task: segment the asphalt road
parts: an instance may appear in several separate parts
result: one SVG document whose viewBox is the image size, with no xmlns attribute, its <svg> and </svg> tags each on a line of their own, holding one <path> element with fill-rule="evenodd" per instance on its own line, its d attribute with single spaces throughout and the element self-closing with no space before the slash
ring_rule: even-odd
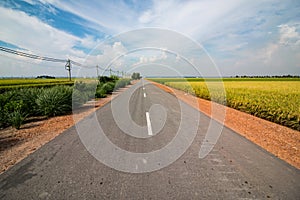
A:
<svg viewBox="0 0 300 200">
<path fill-rule="evenodd" d="M 199 159 L 199 151 L 204 138 L 211 123 L 211 119 L 167 93 L 145 81 L 141 81 L 120 95 L 93 114 L 81 121 L 77 126 L 69 129 L 0 176 L 0 199 L 269 199 L 300 199 L 300 171 L 274 156 L 224 126 L 221 135 L 211 152 L 204 158 Z M 222 125 L 214 122 L 217 131 Z"/>
</svg>

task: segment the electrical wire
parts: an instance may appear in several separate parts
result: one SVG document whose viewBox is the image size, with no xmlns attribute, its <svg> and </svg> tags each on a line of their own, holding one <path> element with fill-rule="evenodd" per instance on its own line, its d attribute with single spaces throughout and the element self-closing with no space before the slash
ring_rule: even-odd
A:
<svg viewBox="0 0 300 200">
<path fill-rule="evenodd" d="M 81 67 L 86 68 L 92 69 L 96 67 L 88 66 L 84 65 L 78 62 L 68 59 L 59 59 L 50 57 L 35 55 L 36 54 L 31 54 L 19 51 L 4 47 L 0 46 L 0 51 L 1 51 L 12 54 L 16 55 L 33 59 L 45 61 L 52 62 L 57 62 L 64 63 L 69 62 L 73 65 Z M 115 73 L 120 73 L 120 71 L 116 71 L 111 69 L 105 69 L 101 67 L 97 66 L 96 66 L 97 68 L 102 70 L 105 71 L 109 71 Z"/>
</svg>

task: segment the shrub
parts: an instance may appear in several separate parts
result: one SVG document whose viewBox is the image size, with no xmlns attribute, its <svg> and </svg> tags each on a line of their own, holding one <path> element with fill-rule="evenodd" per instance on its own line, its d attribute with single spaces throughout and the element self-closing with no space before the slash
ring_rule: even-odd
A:
<svg viewBox="0 0 300 200">
<path fill-rule="evenodd" d="M 106 91 L 101 88 L 98 88 L 95 94 L 95 97 L 98 98 L 104 98 L 108 95 L 106 95 Z"/>
<path fill-rule="evenodd" d="M 21 129 L 20 128 L 26 118 L 26 116 L 19 110 L 15 110 L 17 111 L 14 111 L 8 115 L 8 118 L 9 122 L 12 126 L 13 127 L 17 129 Z"/>
<path fill-rule="evenodd" d="M 8 113 L 6 108 L 5 108 L 8 103 L 10 102 L 13 97 L 14 94 L 11 92 L 7 92 L 0 95 L 0 127 L 3 128 L 10 125 L 8 118 Z"/>
<path fill-rule="evenodd" d="M 22 101 L 23 101 L 24 105 L 23 112 L 27 114 L 29 116 L 37 116 L 41 114 L 39 111 L 38 106 L 36 102 L 37 96 L 38 98 L 39 93 L 41 93 L 42 89 L 36 88 L 28 88 L 26 89 L 21 89 L 19 93 L 21 94 L 19 96 Z"/>
<path fill-rule="evenodd" d="M 103 85 L 101 88 L 106 94 L 109 94 L 113 92 L 114 91 L 115 83 L 111 82 L 108 82 L 104 84 Z"/>
<path fill-rule="evenodd" d="M 27 114 L 23 112 L 24 108 L 24 105 L 23 100 L 17 100 L 15 101 L 11 101 L 7 103 L 4 107 L 4 113 L 6 113 L 6 114 L 8 125 L 11 125 L 17 129 L 19 129 L 21 125 L 22 125 L 24 121 L 27 116 Z"/>
<path fill-rule="evenodd" d="M 130 84 L 130 79 L 121 79 L 117 81 L 115 86 L 115 90 L 117 90 L 117 89 L 125 87 L 125 86 Z"/>
<path fill-rule="evenodd" d="M 73 92 L 71 87 L 63 86 L 55 86 L 55 87 L 45 90 L 42 91 L 38 96 L 36 102 L 41 113 L 47 117 L 60 115 L 65 114 L 71 111 L 72 109 L 72 92 Z"/>
<path fill-rule="evenodd" d="M 76 82 L 74 85 L 74 90 L 76 90 L 80 91 L 82 95 L 84 95 L 86 99 L 85 98 L 85 102 L 95 97 L 95 93 L 97 85 L 97 82 L 93 82 L 85 83 L 81 81 L 80 82 Z"/>
<path fill-rule="evenodd" d="M 74 89 L 72 95 L 72 102 L 73 108 L 77 108 L 84 104 L 88 99 L 87 95 L 80 91 L 76 89 Z"/>
<path fill-rule="evenodd" d="M 100 76 L 98 78 L 100 83 L 104 83 L 111 82 L 115 81 L 114 77 Z"/>
</svg>

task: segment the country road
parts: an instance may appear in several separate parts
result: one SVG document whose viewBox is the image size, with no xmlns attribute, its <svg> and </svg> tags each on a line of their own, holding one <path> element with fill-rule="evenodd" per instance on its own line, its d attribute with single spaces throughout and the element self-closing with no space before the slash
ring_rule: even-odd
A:
<svg viewBox="0 0 300 200">
<path fill-rule="evenodd" d="M 233 131 L 215 122 L 208 117 L 155 86 L 145 80 L 141 80 L 94 113 L 60 135 L 4 173 L 0 175 L 0 199 L 269 199 L 300 199 L 300 171 L 262 149 Z M 220 137 L 211 152 L 205 158 L 199 158 L 199 151 L 211 122 L 215 125 L 215 131 L 222 130 Z"/>
</svg>

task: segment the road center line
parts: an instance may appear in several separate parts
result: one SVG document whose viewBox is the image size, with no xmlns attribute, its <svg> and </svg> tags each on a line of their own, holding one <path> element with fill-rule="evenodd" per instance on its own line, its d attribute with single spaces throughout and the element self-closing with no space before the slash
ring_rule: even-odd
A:
<svg viewBox="0 0 300 200">
<path fill-rule="evenodd" d="M 148 135 L 152 135 L 151 136 L 153 135 L 152 130 L 150 118 L 149 112 L 146 112 L 146 118 L 148 130 Z"/>
</svg>

